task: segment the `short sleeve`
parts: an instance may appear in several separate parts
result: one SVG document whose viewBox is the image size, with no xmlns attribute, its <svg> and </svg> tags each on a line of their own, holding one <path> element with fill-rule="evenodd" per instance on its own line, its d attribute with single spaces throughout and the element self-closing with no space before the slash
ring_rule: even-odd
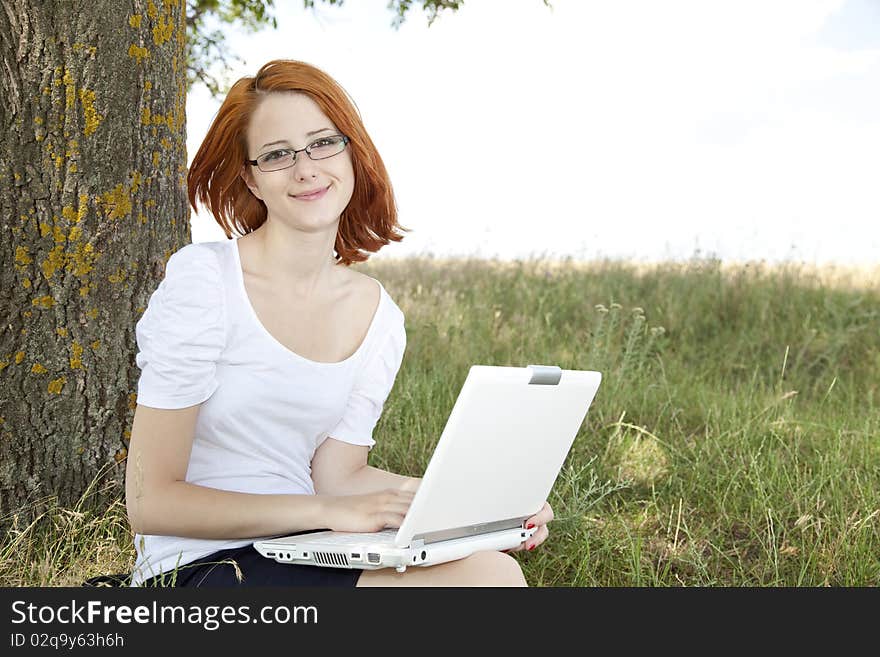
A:
<svg viewBox="0 0 880 657">
<path fill-rule="evenodd" d="M 217 255 L 211 249 L 195 244 L 189 244 L 174 253 L 167 262 L 164 279 L 150 297 L 147 308 L 135 327 L 138 350 L 135 361 L 141 370 L 136 403 L 160 409 L 179 409 L 203 402 L 211 396 L 219 385 L 216 375 L 216 364 L 225 344 L 225 309 L 220 267 Z"/>
<path fill-rule="evenodd" d="M 385 403 L 390 393 L 401 365 L 406 345 L 406 336 L 403 313 L 397 307 L 393 306 L 397 312 L 392 324 L 387 333 L 383 335 L 377 350 L 373 352 L 363 368 L 357 375 L 342 418 L 336 426 L 329 432 L 328 436 L 347 443 L 372 447 L 375 443 L 372 437 L 373 430 L 379 419 Z"/>
</svg>

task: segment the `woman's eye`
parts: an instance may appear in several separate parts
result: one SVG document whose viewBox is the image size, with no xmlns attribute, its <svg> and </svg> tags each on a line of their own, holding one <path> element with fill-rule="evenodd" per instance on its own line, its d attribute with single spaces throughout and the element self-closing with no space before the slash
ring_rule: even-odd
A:
<svg viewBox="0 0 880 657">
<path fill-rule="evenodd" d="M 277 150 L 279 151 L 274 151 L 264 156 L 264 160 L 271 160 L 278 159 L 284 156 L 286 152 L 282 150 Z"/>
</svg>

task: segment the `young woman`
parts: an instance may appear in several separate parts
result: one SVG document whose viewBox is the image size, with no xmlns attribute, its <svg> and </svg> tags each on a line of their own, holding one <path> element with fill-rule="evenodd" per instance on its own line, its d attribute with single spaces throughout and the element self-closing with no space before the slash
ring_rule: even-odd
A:
<svg viewBox="0 0 880 657">
<path fill-rule="evenodd" d="M 251 544 L 260 538 L 325 529 L 366 533 L 400 525 L 420 481 L 366 465 L 375 427 L 402 361 L 406 339 L 403 314 L 379 281 L 347 268 L 392 241 L 401 241 L 391 185 L 382 161 L 345 91 L 329 75 L 303 62 L 279 60 L 266 63 L 255 76 L 242 78 L 230 89 L 187 173 L 190 204 L 203 203 L 223 228 L 229 240 L 185 245 L 168 259 L 165 276 L 136 326 L 140 380 L 126 472 L 126 504 L 138 554 L 131 585 L 222 586 L 312 585 L 347 586 L 526 585 L 517 560 L 501 552 L 482 552 L 458 561 L 398 573 L 393 569 L 367 571 L 281 564 L 258 554 Z M 530 549 L 546 539 L 553 510 L 547 505 L 529 521 L 540 529 L 521 549 Z"/>
</svg>

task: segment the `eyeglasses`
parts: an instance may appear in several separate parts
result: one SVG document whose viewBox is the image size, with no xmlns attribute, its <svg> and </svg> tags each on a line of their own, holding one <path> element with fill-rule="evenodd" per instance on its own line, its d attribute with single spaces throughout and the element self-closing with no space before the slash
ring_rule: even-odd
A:
<svg viewBox="0 0 880 657">
<path fill-rule="evenodd" d="M 332 135 L 318 139 L 302 149 L 278 149 L 262 155 L 253 160 L 246 160 L 247 164 L 256 165 L 262 172 L 270 172 L 288 168 L 294 165 L 298 153 L 305 152 L 311 160 L 320 160 L 332 157 L 342 152 L 350 141 L 348 137 L 341 135 Z"/>
</svg>

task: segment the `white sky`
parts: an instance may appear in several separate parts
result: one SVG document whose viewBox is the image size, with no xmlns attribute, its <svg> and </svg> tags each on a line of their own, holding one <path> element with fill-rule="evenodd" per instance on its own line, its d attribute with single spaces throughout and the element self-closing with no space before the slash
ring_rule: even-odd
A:
<svg viewBox="0 0 880 657">
<path fill-rule="evenodd" d="M 278 1 L 278 28 L 254 35 L 229 30 L 229 48 L 247 61 L 233 69 L 231 79 L 254 74 L 264 62 L 277 58 L 300 59 L 332 74 L 353 97 L 392 177 L 402 224 L 412 230 L 401 243 L 386 246 L 376 257 L 466 254 L 506 259 L 530 256 L 663 260 L 713 254 L 725 260 L 791 260 L 860 264 L 880 261 L 880 0 L 551 0 L 552 11 L 539 0 L 467 0 L 458 13 L 445 12 L 428 29 L 427 15 L 415 6 L 397 32 L 386 0 L 349 0 L 341 7 L 303 9 L 301 0 Z M 220 103 L 199 88 L 188 96 L 188 153 L 195 153 Z M 225 239 L 209 214 L 192 216 L 193 241 Z"/>
</svg>

